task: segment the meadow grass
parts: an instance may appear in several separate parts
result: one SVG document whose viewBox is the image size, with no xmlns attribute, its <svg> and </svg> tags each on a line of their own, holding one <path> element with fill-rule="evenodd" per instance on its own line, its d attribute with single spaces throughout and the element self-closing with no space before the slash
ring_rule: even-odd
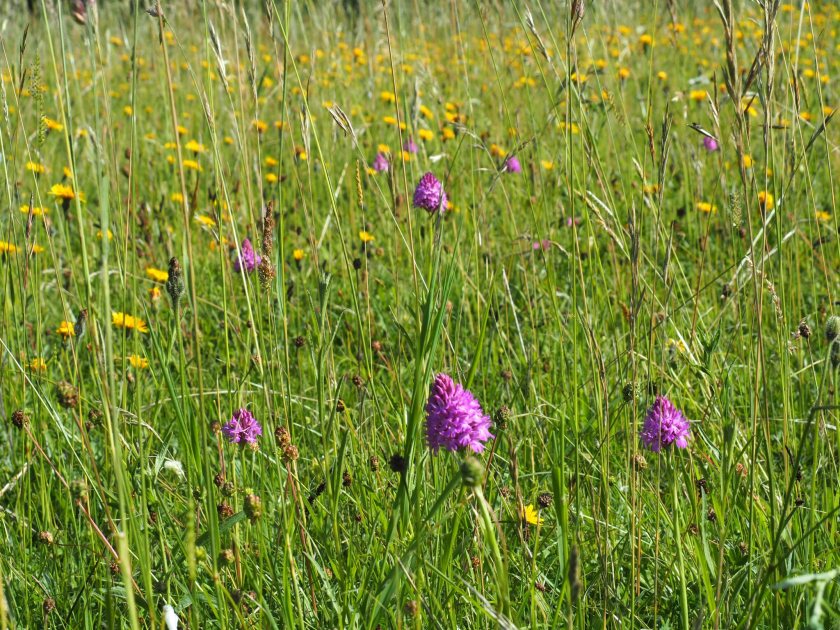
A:
<svg viewBox="0 0 840 630">
<path fill-rule="evenodd" d="M 5 202 L 0 218 L 0 528 L 0 628 L 128 628 L 840 628 L 840 435 L 838 425 L 840 250 L 834 176 L 840 11 L 830 3 L 627 1 L 244 2 L 108 2 L 74 16 L 65 2 L 38 0 L 33 13 L 11 1 L 0 25 L 0 161 Z M 471 391 L 492 423 L 484 451 L 430 449 L 427 401 L 441 372 Z M 658 423 L 656 397 L 665 395 L 691 423 L 686 448 L 642 440 L 645 421 Z M 415 189 L 425 172 L 433 172 L 448 196 L 446 207 L 417 208 Z M 246 419 L 245 409 L 262 428 L 233 443 L 232 418 Z"/>
</svg>

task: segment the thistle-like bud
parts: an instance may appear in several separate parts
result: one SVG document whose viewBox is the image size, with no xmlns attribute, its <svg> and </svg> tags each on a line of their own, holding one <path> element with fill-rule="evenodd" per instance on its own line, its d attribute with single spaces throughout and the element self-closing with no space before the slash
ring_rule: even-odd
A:
<svg viewBox="0 0 840 630">
<path fill-rule="evenodd" d="M 484 477 L 484 466 L 475 458 L 469 457 L 463 461 L 460 467 L 463 485 L 470 488 L 476 488 L 482 484 Z"/>
<path fill-rule="evenodd" d="M 74 332 L 77 339 L 81 339 L 81 337 L 85 334 L 88 315 L 87 309 L 81 309 L 77 316 L 76 321 L 74 325 Z"/>
<path fill-rule="evenodd" d="M 168 271 L 168 279 L 166 283 L 166 288 L 171 300 L 174 310 L 178 311 L 179 302 L 184 292 L 183 272 L 180 263 L 176 257 L 172 257 L 169 262 Z"/>
<path fill-rule="evenodd" d="M 828 343 L 834 342 L 840 335 L 840 316 L 833 315 L 828 318 L 826 323 L 825 336 Z"/>
</svg>

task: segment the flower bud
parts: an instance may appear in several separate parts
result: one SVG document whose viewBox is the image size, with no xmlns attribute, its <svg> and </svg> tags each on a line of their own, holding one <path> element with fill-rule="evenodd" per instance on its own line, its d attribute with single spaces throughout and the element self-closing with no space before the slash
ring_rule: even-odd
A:
<svg viewBox="0 0 840 630">
<path fill-rule="evenodd" d="M 460 467 L 460 470 L 464 486 L 472 488 L 478 487 L 482 484 L 484 477 L 484 468 L 480 461 L 472 457 L 469 457 L 463 461 Z"/>
</svg>

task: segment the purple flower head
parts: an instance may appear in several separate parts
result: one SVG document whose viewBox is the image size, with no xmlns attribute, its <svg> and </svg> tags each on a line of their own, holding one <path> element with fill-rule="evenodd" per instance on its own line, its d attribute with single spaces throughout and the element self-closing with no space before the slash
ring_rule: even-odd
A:
<svg viewBox="0 0 840 630">
<path fill-rule="evenodd" d="M 426 406 L 426 431 L 428 444 L 435 454 L 441 448 L 451 451 L 469 447 L 473 452 L 479 453 L 484 450 L 484 442 L 495 437 L 489 431 L 491 419 L 483 413 L 481 406 L 472 393 L 453 381 L 448 375 L 442 373 L 437 375 L 430 389 L 430 393 Z"/>
<path fill-rule="evenodd" d="M 404 143 L 403 148 L 406 152 L 407 151 L 412 154 L 416 154 L 418 151 L 418 147 L 411 136 L 409 139 Z"/>
<path fill-rule="evenodd" d="M 445 212 L 447 205 L 447 196 L 440 181 L 431 172 L 427 172 L 421 179 L 414 192 L 413 203 L 415 207 L 427 210 L 428 212 L 433 213 L 440 211 Z"/>
<path fill-rule="evenodd" d="M 510 173 L 520 173 L 522 170 L 521 164 L 516 156 L 511 156 L 506 159 L 505 163 L 504 170 Z"/>
<path fill-rule="evenodd" d="M 255 251 L 249 239 L 245 238 L 241 244 L 240 254 L 234 262 L 234 270 L 237 272 L 247 271 L 249 273 L 253 272 L 261 262 L 261 256 L 257 253 Z"/>
<path fill-rule="evenodd" d="M 387 158 L 384 153 L 378 152 L 372 163 L 372 168 L 377 172 L 387 172 L 389 169 L 389 162 Z"/>
<path fill-rule="evenodd" d="M 230 421 L 222 427 L 222 432 L 227 439 L 232 443 L 255 443 L 257 439 L 262 433 L 262 427 L 252 414 L 246 408 L 242 408 L 235 411 Z"/>
<path fill-rule="evenodd" d="M 665 396 L 658 396 L 648 411 L 640 435 L 641 440 L 647 448 L 654 452 L 658 452 L 673 443 L 679 448 L 686 448 L 690 437 L 690 424 L 681 411 L 677 408 Z"/>
<path fill-rule="evenodd" d="M 551 247 L 551 241 L 547 239 L 544 239 L 540 241 L 534 241 L 532 244 L 532 249 L 536 251 L 541 249 L 545 251 L 549 251 Z"/>
<path fill-rule="evenodd" d="M 719 145 L 716 139 L 712 137 L 708 136 L 703 136 L 703 145 L 707 152 L 712 153 L 710 152 L 715 152 L 719 149 Z"/>
</svg>

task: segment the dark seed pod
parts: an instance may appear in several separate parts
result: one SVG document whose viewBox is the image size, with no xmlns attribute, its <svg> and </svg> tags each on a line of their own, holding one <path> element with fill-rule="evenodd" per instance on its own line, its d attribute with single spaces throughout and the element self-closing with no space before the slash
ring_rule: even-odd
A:
<svg viewBox="0 0 840 630">
<path fill-rule="evenodd" d="M 166 284 L 166 288 L 172 303 L 173 309 L 177 311 L 180 300 L 184 292 L 184 285 L 182 268 L 177 258 L 173 257 L 169 260 L 168 273 L 168 278 Z"/>
</svg>

